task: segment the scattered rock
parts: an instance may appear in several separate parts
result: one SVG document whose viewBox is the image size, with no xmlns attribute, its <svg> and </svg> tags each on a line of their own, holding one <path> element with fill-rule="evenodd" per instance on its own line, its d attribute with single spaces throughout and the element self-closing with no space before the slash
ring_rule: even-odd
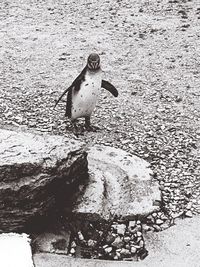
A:
<svg viewBox="0 0 200 267">
<path fill-rule="evenodd" d="M 89 238 L 88 242 L 87 242 L 89 247 L 95 247 L 95 246 L 97 243 L 97 241 L 90 239 Z"/>
<path fill-rule="evenodd" d="M 125 236 L 123 239 L 125 243 L 127 243 L 131 240 L 130 236 Z"/>
<path fill-rule="evenodd" d="M 124 224 L 118 224 L 117 227 L 117 234 L 122 235 L 124 235 L 126 229 L 126 225 Z"/>
<path fill-rule="evenodd" d="M 124 244 L 122 238 L 118 236 L 118 238 L 117 236 L 112 244 L 112 246 L 116 247 L 117 248 L 121 248 L 123 245 Z"/>
<path fill-rule="evenodd" d="M 112 247 L 106 247 L 104 250 L 106 254 L 110 253 L 112 251 Z"/>
<path fill-rule="evenodd" d="M 106 238 L 106 242 L 109 244 L 113 242 L 114 242 L 115 238 L 115 237 L 116 236 L 111 233 L 109 233 Z"/>
<path fill-rule="evenodd" d="M 193 217 L 193 213 L 189 210 L 187 212 L 186 210 L 185 216 L 191 218 Z"/>
<path fill-rule="evenodd" d="M 78 233 L 78 237 L 81 242 L 82 240 L 83 242 L 84 238 L 83 234 L 79 231 Z"/>
<path fill-rule="evenodd" d="M 133 230 L 135 228 L 136 222 L 134 221 L 129 221 L 129 225 L 128 226 L 129 230 Z"/>
<path fill-rule="evenodd" d="M 71 248 L 76 248 L 77 245 L 76 245 L 75 241 L 72 241 L 71 244 Z"/>
<path fill-rule="evenodd" d="M 126 256 L 130 256 L 131 254 L 129 250 L 124 248 L 122 248 L 120 252 L 121 255 Z"/>
<path fill-rule="evenodd" d="M 76 251 L 75 248 L 71 248 L 70 252 L 72 255 L 75 254 Z"/>
<path fill-rule="evenodd" d="M 156 222 L 157 225 L 159 225 L 163 224 L 164 221 L 160 219 L 157 219 Z"/>
</svg>

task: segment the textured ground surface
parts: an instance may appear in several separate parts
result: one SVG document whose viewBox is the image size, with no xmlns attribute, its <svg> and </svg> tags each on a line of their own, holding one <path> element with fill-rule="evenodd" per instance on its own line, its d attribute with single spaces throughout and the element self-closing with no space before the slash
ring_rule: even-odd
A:
<svg viewBox="0 0 200 267">
<path fill-rule="evenodd" d="M 199 147 L 200 126 L 199 128 L 200 98 L 199 88 L 200 84 L 200 50 L 199 41 L 200 33 L 200 6 L 197 0 L 127 1 L 71 1 L 30 1 L 2 0 L 0 8 L 0 51 L 1 55 L 0 64 L 0 125 L 26 126 L 42 131 L 73 136 L 68 122 L 64 118 L 64 102 L 60 104 L 57 109 L 53 110 L 54 102 L 65 88 L 69 85 L 81 70 L 89 53 L 94 50 L 100 54 L 102 61 L 102 67 L 105 72 L 105 79 L 109 80 L 118 88 L 120 95 L 116 100 L 108 93 L 103 91 L 95 113 L 92 119 L 93 124 L 98 125 L 101 129 L 96 133 L 86 133 L 78 138 L 88 144 L 101 143 L 123 148 L 128 151 L 148 160 L 156 173 L 161 185 L 166 209 L 175 215 L 185 212 L 191 217 L 191 211 L 195 213 L 200 212 Z"/>
<path fill-rule="evenodd" d="M 170 228 L 160 233 L 152 233 L 149 237 L 147 244 L 149 248 L 149 256 L 145 258 L 145 260 L 138 262 L 114 262 L 108 261 L 75 259 L 68 257 L 59 255 L 45 254 L 36 254 L 34 257 L 36 267 L 43 267 L 45 264 L 45 267 L 59 267 L 63 266 L 70 267 L 79 267 L 83 266 L 88 267 L 149 267 L 157 266 L 164 267 L 174 266 L 181 267 L 199 267 L 200 259 L 199 251 L 200 243 L 200 218 L 198 215 L 197 217 L 190 219 L 181 220 L 177 221 L 177 225 Z"/>
</svg>

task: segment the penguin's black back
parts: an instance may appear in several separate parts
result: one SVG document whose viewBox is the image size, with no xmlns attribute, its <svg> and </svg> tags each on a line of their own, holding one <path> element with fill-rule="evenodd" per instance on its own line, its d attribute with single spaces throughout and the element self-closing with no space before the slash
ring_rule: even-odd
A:
<svg viewBox="0 0 200 267">
<path fill-rule="evenodd" d="M 69 89 L 67 97 L 66 109 L 65 116 L 68 116 L 66 117 L 71 118 L 72 101 L 72 90 L 77 91 L 81 90 L 80 89 L 80 87 L 82 83 L 85 79 L 85 75 L 87 70 L 87 66 L 85 66 L 81 73 L 78 76 L 74 81 Z"/>
<path fill-rule="evenodd" d="M 82 71 L 69 87 L 65 90 L 56 102 L 54 108 L 55 108 L 65 94 L 68 93 L 74 89 L 75 91 L 79 91 L 81 84 L 85 79 L 85 75 L 87 70 L 87 64 L 84 69 Z M 71 111 L 71 107 L 70 100 L 72 97 L 72 93 L 71 93 L 69 98 L 68 103 L 66 107 L 66 113 L 68 113 L 68 107 Z"/>
</svg>

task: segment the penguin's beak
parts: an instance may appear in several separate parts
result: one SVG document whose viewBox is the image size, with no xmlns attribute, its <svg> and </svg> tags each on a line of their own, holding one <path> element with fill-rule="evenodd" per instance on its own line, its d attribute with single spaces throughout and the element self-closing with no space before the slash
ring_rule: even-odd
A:
<svg viewBox="0 0 200 267">
<path fill-rule="evenodd" d="M 98 62 L 94 62 L 96 63 L 93 63 L 93 68 L 96 69 L 98 68 Z"/>
<path fill-rule="evenodd" d="M 99 63 L 97 62 L 93 62 L 91 63 L 92 69 L 97 69 L 99 65 Z"/>
<path fill-rule="evenodd" d="M 93 62 L 89 62 L 88 64 L 88 67 L 93 70 L 95 70 L 99 68 L 99 62 L 97 61 Z"/>
</svg>

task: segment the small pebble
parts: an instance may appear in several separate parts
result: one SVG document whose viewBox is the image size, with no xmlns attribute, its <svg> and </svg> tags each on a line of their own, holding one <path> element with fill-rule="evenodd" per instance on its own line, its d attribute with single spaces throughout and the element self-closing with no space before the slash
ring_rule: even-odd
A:
<svg viewBox="0 0 200 267">
<path fill-rule="evenodd" d="M 75 241 L 72 241 L 71 246 L 71 248 L 75 248 L 76 246 L 76 245 Z"/>
<path fill-rule="evenodd" d="M 156 225 L 153 225 L 154 230 L 157 232 L 161 231 L 161 230 L 160 226 Z"/>
<path fill-rule="evenodd" d="M 105 253 L 108 254 L 112 251 L 112 247 L 108 247 L 104 249 Z"/>
<path fill-rule="evenodd" d="M 72 255 L 76 253 L 74 252 L 76 252 L 74 248 L 71 248 L 70 252 Z"/>
<path fill-rule="evenodd" d="M 117 227 L 117 233 L 121 235 L 124 235 L 125 234 L 126 226 L 125 224 L 119 224 Z"/>
<path fill-rule="evenodd" d="M 120 252 L 116 251 L 116 255 L 119 259 L 121 256 Z"/>
<path fill-rule="evenodd" d="M 192 218 L 193 216 L 193 214 L 189 209 L 185 214 L 186 217 Z"/>
<path fill-rule="evenodd" d="M 139 231 L 136 232 L 137 237 L 141 237 L 142 235 L 143 234 Z"/>
<path fill-rule="evenodd" d="M 164 221 L 160 219 L 157 219 L 156 222 L 157 225 L 160 225 L 164 223 Z"/>
<path fill-rule="evenodd" d="M 127 243 L 132 239 L 128 236 L 125 236 L 123 239 L 125 243 Z"/>
<path fill-rule="evenodd" d="M 144 245 L 144 241 L 142 240 L 140 240 L 139 245 L 141 247 L 145 246 Z"/>
<path fill-rule="evenodd" d="M 97 241 L 90 239 L 87 241 L 89 247 L 94 247 L 96 245 Z"/>
<path fill-rule="evenodd" d="M 128 249 L 122 248 L 120 254 L 123 255 L 127 255 L 125 256 L 130 255 L 130 251 Z"/>
<path fill-rule="evenodd" d="M 131 253 L 134 254 L 137 252 L 137 248 L 133 246 L 131 246 Z"/>
<path fill-rule="evenodd" d="M 151 229 L 148 225 L 144 224 L 143 227 L 143 231 L 145 231 L 146 232 L 151 230 Z"/>
<path fill-rule="evenodd" d="M 123 245 L 124 244 L 122 238 L 118 236 L 118 238 L 117 236 L 112 244 L 112 246 L 116 247 L 117 248 L 121 248 Z"/>
<path fill-rule="evenodd" d="M 135 221 L 129 221 L 129 223 L 128 228 L 133 229 L 135 227 L 136 223 Z"/>
<path fill-rule="evenodd" d="M 163 213 L 160 217 L 161 220 L 167 220 L 168 219 L 166 215 L 164 214 Z"/>
<path fill-rule="evenodd" d="M 186 205 L 186 209 L 190 210 L 192 207 L 192 202 L 190 202 Z"/>
<path fill-rule="evenodd" d="M 80 241 L 83 241 L 84 240 L 83 233 L 82 235 L 81 231 L 78 232 L 78 237 Z"/>
<path fill-rule="evenodd" d="M 106 238 L 106 242 L 109 244 L 113 242 L 114 242 L 115 238 L 114 234 L 110 233 L 109 233 Z"/>
<path fill-rule="evenodd" d="M 131 245 L 127 244 L 125 246 L 126 249 L 130 250 L 130 246 Z"/>
</svg>

